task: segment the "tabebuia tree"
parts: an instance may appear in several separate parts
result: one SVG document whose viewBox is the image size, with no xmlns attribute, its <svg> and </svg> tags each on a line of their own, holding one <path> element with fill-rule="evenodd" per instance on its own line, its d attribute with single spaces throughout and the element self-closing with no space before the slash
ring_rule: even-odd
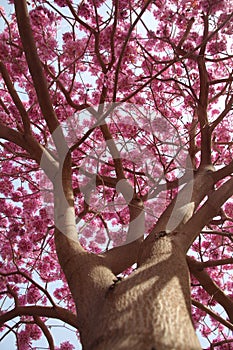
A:
<svg viewBox="0 0 233 350">
<path fill-rule="evenodd" d="M 85 0 L 81 1 L 63 0 L 16 0 L 1 8 L 0 59 L 0 133 L 1 143 L 0 216 L 1 241 L 0 252 L 1 341 L 22 350 L 38 347 L 66 350 L 81 348 L 88 350 L 162 350 L 233 349 L 233 282 L 232 278 L 233 248 L 233 108 L 233 52 L 232 48 L 233 18 L 233 3 L 229 0 Z M 71 341 L 65 329 L 77 334 L 77 340 Z M 56 327 L 60 327 L 59 341 L 54 335 Z"/>
</svg>

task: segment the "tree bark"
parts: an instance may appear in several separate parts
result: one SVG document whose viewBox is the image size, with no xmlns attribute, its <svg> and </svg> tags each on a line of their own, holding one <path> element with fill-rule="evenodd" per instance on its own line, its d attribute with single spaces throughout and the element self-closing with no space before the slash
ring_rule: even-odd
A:
<svg viewBox="0 0 233 350">
<path fill-rule="evenodd" d="M 142 244 L 144 253 L 140 260 L 140 267 L 126 279 L 114 282 L 114 276 L 111 272 L 101 261 L 100 257 L 92 256 L 96 261 L 94 266 L 87 263 L 89 258 L 77 268 L 77 273 L 82 277 L 76 278 L 74 273 L 69 282 L 70 287 L 77 306 L 79 329 L 84 350 L 122 349 L 129 350 L 176 350 L 197 350 L 201 348 L 196 336 L 191 319 L 190 291 L 189 274 L 184 251 L 178 245 L 176 236 L 167 235 Z"/>
</svg>

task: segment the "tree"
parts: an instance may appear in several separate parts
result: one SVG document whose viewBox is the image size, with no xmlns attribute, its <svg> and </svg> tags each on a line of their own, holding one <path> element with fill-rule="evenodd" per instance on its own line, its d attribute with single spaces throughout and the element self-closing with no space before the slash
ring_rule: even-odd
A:
<svg viewBox="0 0 233 350">
<path fill-rule="evenodd" d="M 232 73 L 233 53 L 230 38 L 233 28 L 232 2 L 225 0 L 163 1 L 123 0 L 106 1 L 100 0 L 82 1 L 78 4 L 69 0 L 34 0 L 29 2 L 15 0 L 10 19 L 1 7 L 1 16 L 5 26 L 0 35 L 1 98 L 0 102 L 1 172 L 2 176 L 0 184 L 1 224 L 0 296 L 2 309 L 0 317 L 2 340 L 10 333 L 15 334 L 17 349 L 31 349 L 33 341 L 45 336 L 50 349 L 56 348 L 47 320 L 57 319 L 77 329 L 84 349 L 188 350 L 201 348 L 193 326 L 209 341 L 209 349 L 233 349 L 233 339 L 230 335 L 233 325 L 232 278 L 229 273 L 232 262 L 233 233 L 232 218 L 233 209 L 232 112 Z M 58 349 L 73 349 L 72 345 L 65 339 Z"/>
</svg>

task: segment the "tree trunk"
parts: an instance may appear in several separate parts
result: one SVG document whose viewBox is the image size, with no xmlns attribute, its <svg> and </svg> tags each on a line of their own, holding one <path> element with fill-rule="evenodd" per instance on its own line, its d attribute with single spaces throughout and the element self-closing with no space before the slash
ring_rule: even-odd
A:
<svg viewBox="0 0 233 350">
<path fill-rule="evenodd" d="M 176 236 L 164 236 L 153 242 L 144 241 L 143 254 L 140 263 L 140 267 L 129 277 L 109 286 L 107 282 L 101 292 L 86 284 L 85 297 L 84 293 L 76 299 L 78 316 L 80 323 L 81 338 L 84 350 L 106 350 L 110 349 L 117 350 L 170 350 L 196 350 L 201 349 L 192 324 L 190 313 L 189 274 L 184 252 L 178 247 Z M 109 281 L 110 272 L 104 267 L 99 267 L 93 280 L 98 276 L 102 282 L 106 276 L 105 281 Z M 86 298 L 90 298 L 88 302 L 84 302 Z M 91 307 L 93 312 L 89 313 Z"/>
<path fill-rule="evenodd" d="M 140 245 L 140 250 L 135 258 L 139 267 L 128 277 L 118 282 L 115 274 L 118 274 L 116 267 L 123 256 L 119 252 L 115 258 L 115 263 L 104 254 L 96 255 L 86 252 L 79 244 L 77 237 L 72 197 L 72 191 L 69 191 L 70 179 L 67 163 L 71 159 L 66 156 L 66 164 L 63 168 L 62 175 L 62 181 L 58 179 L 55 188 L 55 197 L 60 200 L 55 202 L 55 216 L 57 229 L 55 233 L 56 250 L 59 260 L 68 282 L 77 310 L 78 326 L 84 350 L 167 350 L 200 350 L 201 348 L 195 333 L 191 318 L 190 291 L 189 271 L 186 260 L 186 253 L 188 246 L 186 242 L 188 236 L 181 229 L 168 233 L 159 232 L 150 234 Z M 179 211 L 179 206 L 184 204 L 179 201 L 174 211 Z M 162 220 L 161 227 L 165 226 L 168 220 Z M 193 213 L 194 204 L 186 214 Z M 58 195 L 64 190 L 64 196 Z M 140 205 L 139 214 L 143 210 Z"/>
</svg>

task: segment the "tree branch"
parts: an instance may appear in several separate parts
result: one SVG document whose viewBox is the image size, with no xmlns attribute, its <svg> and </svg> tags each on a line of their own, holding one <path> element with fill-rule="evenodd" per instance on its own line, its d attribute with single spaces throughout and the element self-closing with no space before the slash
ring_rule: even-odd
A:
<svg viewBox="0 0 233 350">
<path fill-rule="evenodd" d="M 32 29 L 30 24 L 30 20 L 27 8 L 26 0 L 14 0 L 15 9 L 18 26 L 20 35 L 25 53 L 28 66 L 33 82 L 37 95 L 39 104 L 43 115 L 50 131 L 51 135 L 56 129 L 59 125 L 56 115 L 53 109 L 50 97 L 47 83 L 37 51 L 36 44 L 33 35 Z"/>
<path fill-rule="evenodd" d="M 0 275 L 5 277 L 7 276 L 20 275 L 22 276 L 32 284 L 38 288 L 43 294 L 45 294 L 48 299 L 53 307 L 56 307 L 55 303 L 51 296 L 49 292 L 38 283 L 35 281 L 25 272 L 19 270 L 17 271 L 6 273 L 0 272 Z M 13 294 L 13 291 L 9 284 L 7 287 L 8 288 L 8 292 L 14 297 L 16 306 L 17 306 L 17 302 L 18 303 L 15 297 L 17 296 Z"/>
<path fill-rule="evenodd" d="M 44 334 L 48 342 L 50 350 L 55 350 L 55 348 L 53 338 L 48 328 L 45 324 L 40 318 L 41 317 L 35 316 L 33 317 L 35 322 L 40 328 Z"/>
<path fill-rule="evenodd" d="M 118 180 L 122 179 L 126 179 L 125 178 L 123 167 L 121 157 L 114 140 L 109 129 L 107 124 L 99 125 L 102 132 L 104 138 L 106 142 L 106 144 L 110 152 L 115 166 L 115 170 L 116 174 Z"/>
<path fill-rule="evenodd" d="M 85 22 L 82 20 L 80 18 L 77 14 L 76 10 L 75 10 L 70 1 L 71 0 L 66 0 L 67 5 L 69 8 L 76 21 L 84 27 L 93 34 L 95 33 L 95 30 L 91 27 L 89 26 L 87 22 Z"/>
<path fill-rule="evenodd" d="M 210 128 L 210 132 L 212 132 L 228 113 L 231 109 L 232 111 L 233 98 L 233 94 L 230 99 L 225 107 L 225 108 L 218 117 L 211 125 Z"/>
<path fill-rule="evenodd" d="M 6 67 L 2 61 L 0 61 L 0 71 L 2 75 L 4 81 L 15 105 L 19 112 L 21 116 L 24 128 L 24 132 L 30 134 L 31 132 L 30 125 L 30 121 L 27 112 L 16 91 L 9 75 Z"/>
<path fill-rule="evenodd" d="M 25 150 L 27 150 L 27 145 L 23 136 L 23 134 L 13 129 L 12 129 L 5 125 L 0 121 L 0 138 L 1 138 L 8 141 L 13 143 L 22 148 Z"/>
<path fill-rule="evenodd" d="M 188 35 L 189 35 L 193 25 L 195 21 L 194 17 L 192 17 L 188 22 L 186 29 L 184 33 L 177 46 L 178 49 L 181 49 L 182 47 L 182 46 L 188 37 Z"/>
<path fill-rule="evenodd" d="M 228 321 L 225 320 L 217 314 L 199 302 L 195 300 L 192 297 L 192 304 L 196 307 L 202 310 L 208 314 L 213 318 L 228 328 L 232 330 L 233 330 L 233 324 Z"/>
<path fill-rule="evenodd" d="M 23 135 L 23 134 L 6 126 L 0 122 L 0 138 L 4 139 L 15 144 L 23 149 L 36 161 L 38 165 L 40 165 L 45 172 L 49 179 L 53 182 L 58 170 L 58 165 L 56 161 L 46 149 L 41 145 L 39 143 L 31 134 L 27 134 Z"/>
<path fill-rule="evenodd" d="M 16 317 L 23 316 L 31 316 L 46 317 L 51 318 L 58 319 L 68 324 L 77 329 L 78 327 L 77 318 L 75 314 L 64 308 L 58 306 L 54 307 L 40 306 L 19 306 L 1 315 L 0 316 L 0 323 L 1 327 L 2 325 Z"/>
<path fill-rule="evenodd" d="M 208 98 L 209 90 L 208 73 L 206 67 L 204 55 L 206 46 L 206 42 L 201 48 L 199 54 L 197 58 L 199 74 L 200 82 L 200 90 L 198 104 L 197 113 L 201 131 L 201 162 L 200 167 L 212 164 L 211 163 L 211 134 L 209 126 L 207 114 Z M 208 36 L 208 17 L 204 15 L 204 31 L 203 35 L 204 41 Z"/>
<path fill-rule="evenodd" d="M 231 322 L 232 324 L 233 322 L 233 302 L 222 290 L 213 280 L 209 275 L 204 269 L 203 267 L 203 263 L 200 263 L 192 258 L 188 257 L 187 258 L 188 265 L 189 267 L 191 272 L 195 278 L 199 281 L 202 286 L 212 298 L 220 304 L 225 310 Z"/>
<path fill-rule="evenodd" d="M 197 172 L 195 179 L 190 181 L 190 175 L 188 174 L 188 181 L 186 185 L 181 189 L 162 214 L 155 225 L 150 234 L 146 239 L 147 241 L 153 240 L 154 235 L 162 231 L 170 232 L 172 231 L 179 232 L 183 232 L 184 227 L 192 216 L 195 210 L 206 195 L 208 195 L 211 190 L 213 186 L 213 181 L 208 171 L 205 170 Z"/>
<path fill-rule="evenodd" d="M 233 172 L 233 159 L 229 164 L 224 167 L 220 169 L 215 172 L 212 173 L 212 177 L 214 181 L 214 183 L 218 183 L 217 182 L 225 177 L 226 177 L 232 174 Z"/>
<path fill-rule="evenodd" d="M 208 261 L 204 262 L 200 262 L 199 265 L 199 267 L 202 269 L 204 269 L 208 267 L 223 266 L 221 265 L 233 264 L 233 258 L 225 258 L 227 259 L 213 260 Z"/>
<path fill-rule="evenodd" d="M 208 224 L 213 217 L 217 215 L 221 207 L 227 199 L 231 197 L 233 193 L 233 176 L 221 186 L 221 187 L 209 194 L 208 199 L 203 205 L 192 217 L 183 227 L 180 233 L 182 236 L 182 245 L 185 250 L 188 250 L 191 245 L 199 233 L 200 233 L 204 226 Z"/>
<path fill-rule="evenodd" d="M 113 102 L 116 102 L 117 89 L 119 76 L 121 64 L 127 47 L 128 42 L 133 31 L 136 25 L 140 20 L 143 14 L 146 10 L 149 5 L 152 1 L 153 0 L 146 0 L 146 1 L 139 15 L 136 16 L 136 18 L 130 27 L 128 32 L 124 40 L 119 57 L 116 68 L 115 73 L 114 83 L 113 94 Z"/>
<path fill-rule="evenodd" d="M 88 109 L 94 111 L 94 110 L 88 103 L 78 104 L 73 101 L 70 95 L 70 92 L 66 90 L 66 89 L 58 77 L 54 75 L 49 67 L 45 64 L 43 66 L 46 71 L 51 77 L 60 89 L 63 94 L 65 98 L 67 103 L 73 108 L 77 111 L 80 111 L 84 109 Z"/>
<path fill-rule="evenodd" d="M 115 247 L 101 254 L 100 256 L 104 258 L 104 264 L 112 271 L 114 275 L 117 275 L 133 265 L 133 264 L 137 262 L 138 258 L 138 254 L 140 249 L 140 246 L 143 240 L 144 239 L 140 238 L 139 239 L 132 242 L 128 244 L 125 244 L 121 246 Z"/>
</svg>

